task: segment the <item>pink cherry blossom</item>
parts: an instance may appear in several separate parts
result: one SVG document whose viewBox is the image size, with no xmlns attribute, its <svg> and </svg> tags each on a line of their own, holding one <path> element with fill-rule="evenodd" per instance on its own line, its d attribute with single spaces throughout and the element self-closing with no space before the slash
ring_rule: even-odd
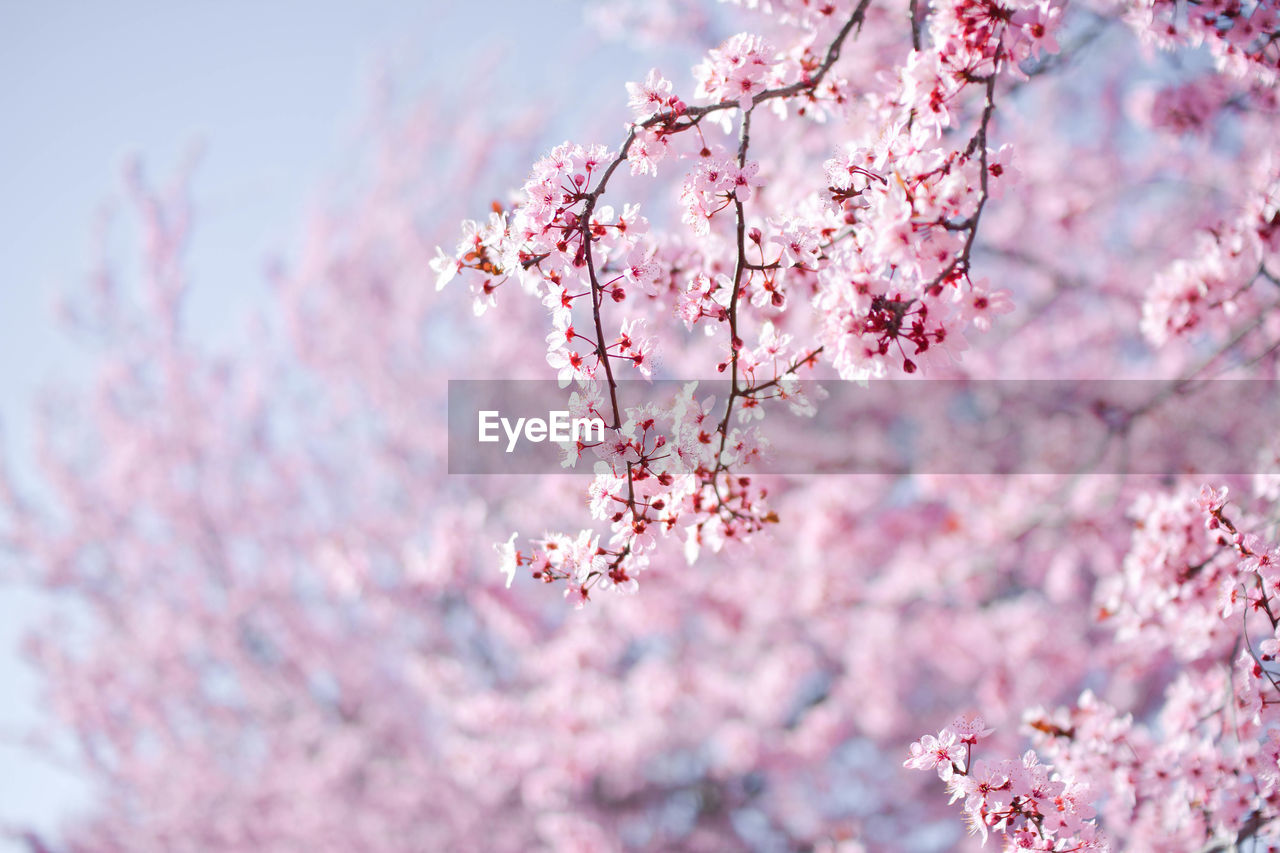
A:
<svg viewBox="0 0 1280 853">
<path fill-rule="evenodd" d="M 235 346 L 217 346 L 199 334 L 207 300 L 199 181 L 159 189 L 139 170 L 127 178 L 124 234 L 106 233 L 91 283 L 67 298 L 63 313 L 93 372 L 49 399 L 25 442 L 11 440 L 0 477 L 0 547 L 6 577 L 49 603 L 23 647 L 42 688 L 42 727 L 27 742 L 88 783 L 85 807 L 51 830 L 0 807 L 0 838 L 30 850 L 888 850 L 1201 851 L 1274 847 L 1280 837 L 1280 484 L 1275 440 L 1224 474 L 1183 447 L 1201 420 L 1261 410 L 1280 371 L 1280 22 L 1274 2 L 1124 2 L 791 0 L 592 0 L 588 14 L 625 41 L 609 45 L 540 9 L 541 29 L 516 39 L 547 71 L 486 86 L 457 50 L 449 90 L 370 121 L 352 179 L 309 220 L 262 288 L 261 321 Z M 554 380 L 571 415 L 602 420 L 606 432 L 553 445 L 546 472 L 480 474 L 457 474 L 456 380 Z M 1116 382 L 1138 395 L 1087 444 L 1054 417 L 1029 434 L 1022 415 L 990 404 L 992 381 L 1043 379 L 1084 395 Z M 940 379 L 970 384 L 970 399 L 923 426 L 899 406 L 837 417 L 827 390 L 872 397 L 883 379 L 928 402 Z M 1062 467 L 1004 475 L 1004 454 L 1025 438 Z M 1147 476 L 1106 473 L 1164 449 L 1177 461 Z M 1215 443 L 1251 454 L 1258 437 L 1227 419 Z M 987 473 L 957 474 L 988 459 L 974 429 L 1006 426 Z M 819 418 L 818 440 L 794 441 L 775 429 L 798 416 Z M 1226 413 L 1196 407 L 1198 379 L 1228 390 Z M 503 43 L 500 12 L 468 48 Z M 1193 422 L 1151 430 L 1176 400 Z"/>
</svg>

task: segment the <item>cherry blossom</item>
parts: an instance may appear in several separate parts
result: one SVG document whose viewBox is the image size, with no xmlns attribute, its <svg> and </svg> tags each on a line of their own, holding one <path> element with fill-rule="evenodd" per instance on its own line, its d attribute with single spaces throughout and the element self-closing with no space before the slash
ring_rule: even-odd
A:
<svg viewBox="0 0 1280 853">
<path fill-rule="evenodd" d="M 1215 472 L 1188 455 L 1156 474 L 1121 476 L 1105 466 L 1140 453 L 1139 431 L 1200 379 L 1239 380 L 1238 409 L 1256 407 L 1280 372 L 1280 203 L 1277 10 L 1273 2 L 971 0 L 885 5 L 870 0 L 594 3 L 588 13 L 628 43 L 515 108 L 459 72 L 456 103 L 440 98 L 374 124 L 356 185 L 315 215 L 272 275 L 263 321 L 244 347 L 220 350 L 198 339 L 189 322 L 201 234 L 185 182 L 158 189 L 140 172 L 125 187 L 142 248 L 132 264 L 105 238 L 97 276 L 64 306 L 68 328 L 98 356 L 93 379 L 50 400 L 35 431 L 34 482 L 0 473 L 0 549 L 7 575 L 53 602 L 25 645 L 48 699 L 47 752 L 92 782 L 93 802 L 53 833 L 3 819 L 0 835 L 32 850 L 971 850 L 1227 850 L 1280 842 L 1280 483 L 1273 440 L 1253 469 Z M 984 409 L 986 380 L 1127 381 L 1147 396 L 1106 425 L 1103 447 L 1082 447 L 1050 421 L 1040 433 L 1071 473 L 951 474 L 927 466 L 903 412 L 871 410 L 839 422 L 808 447 L 773 430 L 792 416 L 826 416 L 834 384 L 896 380 L 924 399 L 937 379 L 973 381 L 973 399 L 935 425 L 942 463 L 974 464 L 973 421 L 1018 428 L 1017 414 Z M 449 379 L 557 381 L 567 410 L 605 422 L 605 436 L 565 441 L 543 474 L 450 474 Z M 1245 431 L 1225 428 L 1216 442 L 1252 448 Z M 610 86 L 599 100 L 581 82 L 598 74 Z"/>
</svg>

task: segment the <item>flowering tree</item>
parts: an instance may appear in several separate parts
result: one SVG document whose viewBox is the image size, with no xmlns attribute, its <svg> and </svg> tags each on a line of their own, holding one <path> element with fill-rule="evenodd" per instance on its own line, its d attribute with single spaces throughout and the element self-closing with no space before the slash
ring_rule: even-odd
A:
<svg viewBox="0 0 1280 853">
<path fill-rule="evenodd" d="M 252 350 L 208 354 L 182 330 L 188 210 L 183 194 L 131 183 L 146 238 L 144 281 L 133 289 L 104 272 L 73 318 L 105 347 L 98 385 L 50 411 L 40 453 L 48 499 L 5 486 L 4 532 L 21 575 L 69 604 L 30 644 L 59 724 L 75 734 L 75 760 L 99 786 L 99 806 L 52 840 L 12 827 L 34 850 L 827 849 L 1228 850 L 1280 840 L 1278 477 L 1172 471 L 1167 476 L 910 474 L 765 476 L 755 473 L 772 413 L 821 407 L 802 380 L 1275 377 L 1280 337 L 1280 191 L 1277 6 L 1267 3 L 753 1 L 707 10 L 674 1 L 593 10 L 620 33 L 699 39 L 691 84 L 654 70 L 597 111 L 625 126 L 603 142 L 529 151 L 547 115 L 499 128 L 476 116 L 460 131 L 436 120 L 438 103 L 389 128 L 368 192 L 314 222 L 303 256 L 276 275 L 277 307 Z M 447 475 L 446 378 L 555 378 L 573 386 L 575 410 L 604 420 L 606 439 L 571 443 L 564 460 L 584 474 L 535 478 Z M 691 385 L 671 404 L 642 398 L 626 380 L 657 376 L 725 382 L 718 401 Z M 476 221 L 438 199 L 462 199 L 498 171 L 519 187 Z"/>
</svg>

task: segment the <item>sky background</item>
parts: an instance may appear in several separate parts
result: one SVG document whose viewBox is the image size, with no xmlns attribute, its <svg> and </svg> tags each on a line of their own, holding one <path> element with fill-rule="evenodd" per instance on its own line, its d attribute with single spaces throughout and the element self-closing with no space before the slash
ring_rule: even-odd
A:
<svg viewBox="0 0 1280 853">
<path fill-rule="evenodd" d="M 249 312 L 267 296 L 262 271 L 270 256 L 288 256 L 308 212 L 360 151 L 359 125 L 371 103 L 375 80 L 384 75 L 401 92 L 454 88 L 482 54 L 498 46 L 506 57 L 494 74 L 500 97 L 531 102 L 569 117 L 575 109 L 564 75 L 608 51 L 608 69 L 593 68 L 587 86 L 612 93 L 621 121 L 626 107 L 622 81 L 641 78 L 650 62 L 601 44 L 582 24 L 581 6 L 570 0 L 474 4 L 373 2 L 200 2 L 22 3 L 0 0 L 0 348 L 0 448 L 21 480 L 31 477 L 31 403 L 42 388 L 82 383 L 93 366 L 91 356 L 70 343 L 53 318 L 59 296 L 73 296 L 94 266 L 95 224 L 104 208 L 122 211 L 123 167 L 136 156 L 155 183 L 163 185 L 191 150 L 202 150 L 191 185 L 197 223 L 187 265 L 193 276 L 191 311 L 197 334 L 214 342 L 235 340 Z M 71 772 L 51 767 L 12 745 L 14 737 L 41 719 L 37 679 L 18 653 L 21 635 L 43 602 L 19 588 L 0 582 L 0 823 L 14 821 L 46 828 L 88 801 L 89 794 Z"/>
</svg>

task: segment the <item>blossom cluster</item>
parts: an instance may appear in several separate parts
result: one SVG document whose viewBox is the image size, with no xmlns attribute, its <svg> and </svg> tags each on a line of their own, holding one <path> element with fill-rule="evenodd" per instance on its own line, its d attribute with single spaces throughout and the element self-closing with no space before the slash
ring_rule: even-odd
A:
<svg viewBox="0 0 1280 853">
<path fill-rule="evenodd" d="M 1053 851 L 1103 851 L 1111 849 L 1096 827 L 1091 789 L 1072 778 L 1065 778 L 1048 765 L 1042 764 L 1034 751 L 1027 751 L 1019 758 L 991 762 L 973 757 L 979 741 L 993 733 L 979 715 L 962 715 L 936 736 L 928 735 L 910 745 L 910 756 L 903 765 L 912 769 L 936 771 L 951 793 L 953 803 L 962 799 L 967 824 L 985 842 L 992 833 L 1001 839 L 1005 851 L 1026 850 Z"/>
<path fill-rule="evenodd" d="M 1280 283 L 1280 171 L 1268 163 L 1257 176 L 1256 186 L 1260 188 L 1236 218 L 1197 234 L 1193 252 L 1189 257 L 1174 261 L 1152 281 L 1143 305 L 1142 331 L 1154 345 L 1166 344 L 1172 337 L 1188 334 L 1204 327 L 1224 326 L 1237 317 L 1258 317 L 1270 306 L 1267 297 L 1259 292 L 1258 283 L 1274 286 Z"/>
<path fill-rule="evenodd" d="M 1207 46 L 1218 69 L 1239 79 L 1252 78 L 1262 84 L 1273 86 L 1280 77 L 1280 52 L 1277 48 L 1276 34 L 1280 31 L 1280 10 L 1269 0 L 1242 3 L 1235 0 L 1211 0 L 1189 3 L 1184 15 L 1173 0 L 1140 0 L 1125 8 L 1125 18 L 1150 43 L 1167 49 L 1186 44 Z"/>
<path fill-rule="evenodd" d="M 1053 8 L 1044 4 L 1010 17 L 993 5 L 961 4 L 938 11 L 935 30 L 939 50 L 913 56 L 892 96 L 869 93 L 860 106 L 872 119 L 866 140 L 841 144 L 808 179 L 808 185 L 788 205 L 760 198 L 771 177 L 749 153 L 757 105 L 798 101 L 811 120 L 824 118 L 814 107 L 829 72 L 843 42 L 864 22 L 866 3 L 851 10 L 824 55 L 803 38 L 794 49 L 812 58 L 797 65 L 759 36 L 739 33 L 711 51 L 694 71 L 698 84 L 691 107 L 656 69 L 628 89 L 634 121 L 618 152 L 566 143 L 538 161 L 512 209 L 493 212 L 486 224 L 466 223 L 455 254 L 440 252 L 433 263 L 441 287 L 458 274 L 468 278 L 479 311 L 486 309 L 505 280 L 515 279 L 549 310 L 548 361 L 561 383 L 599 383 L 600 404 L 616 446 L 591 488 L 593 514 L 612 524 L 603 567 L 547 571 L 545 562 L 531 563 L 540 579 L 569 579 L 578 601 L 593 583 L 631 584 L 654 545 L 653 535 L 679 531 L 692 555 L 701 543 L 746 538 L 772 517 L 744 468 L 765 449 L 750 429 L 733 426 L 738 417 L 762 418 L 765 399 L 782 399 L 800 411 L 813 404 L 795 399 L 797 372 L 825 362 L 844 380 L 916 373 L 934 364 L 950 366 L 966 347 L 966 331 L 984 331 L 1013 305 L 1009 294 L 970 276 L 972 248 L 993 186 L 1006 178 L 1008 155 L 988 144 L 1000 74 L 1036 50 L 1016 46 L 1021 35 L 1049 33 Z M 649 378 L 662 346 L 637 317 L 610 319 L 640 296 L 720 343 L 714 370 L 731 378 L 731 392 L 701 440 L 707 457 L 693 463 L 682 448 L 681 410 L 634 409 L 616 398 L 616 380 L 625 365 Z M 669 157 L 688 164 L 678 193 L 684 234 L 653 234 L 633 203 L 617 214 L 602 201 L 614 172 L 625 162 L 633 175 L 653 175 Z M 799 347 L 778 327 L 792 314 L 807 314 L 813 344 Z M 737 151 L 706 137 L 708 119 L 732 130 L 736 115 Z M 970 126 L 957 145 L 940 135 L 963 117 Z M 677 472 L 654 467 L 659 460 L 681 462 Z"/>
<path fill-rule="evenodd" d="M 1058 766 L 1106 795 L 1106 818 L 1139 834 L 1158 832 L 1188 849 L 1273 837 L 1272 823 L 1280 814 L 1280 685 L 1276 661 L 1280 651 L 1280 622 L 1273 615 L 1280 606 L 1280 548 L 1244 528 L 1257 520 L 1235 510 L 1228 501 L 1228 488 L 1204 486 L 1197 492 L 1141 496 L 1134 507 L 1135 537 L 1117 584 L 1101 591 L 1101 617 L 1137 655 L 1152 656 L 1165 647 L 1193 666 L 1179 672 L 1165 690 L 1158 714 L 1145 724 L 1086 690 L 1072 708 L 1029 710 L 1024 719 L 1038 746 Z"/>
</svg>

